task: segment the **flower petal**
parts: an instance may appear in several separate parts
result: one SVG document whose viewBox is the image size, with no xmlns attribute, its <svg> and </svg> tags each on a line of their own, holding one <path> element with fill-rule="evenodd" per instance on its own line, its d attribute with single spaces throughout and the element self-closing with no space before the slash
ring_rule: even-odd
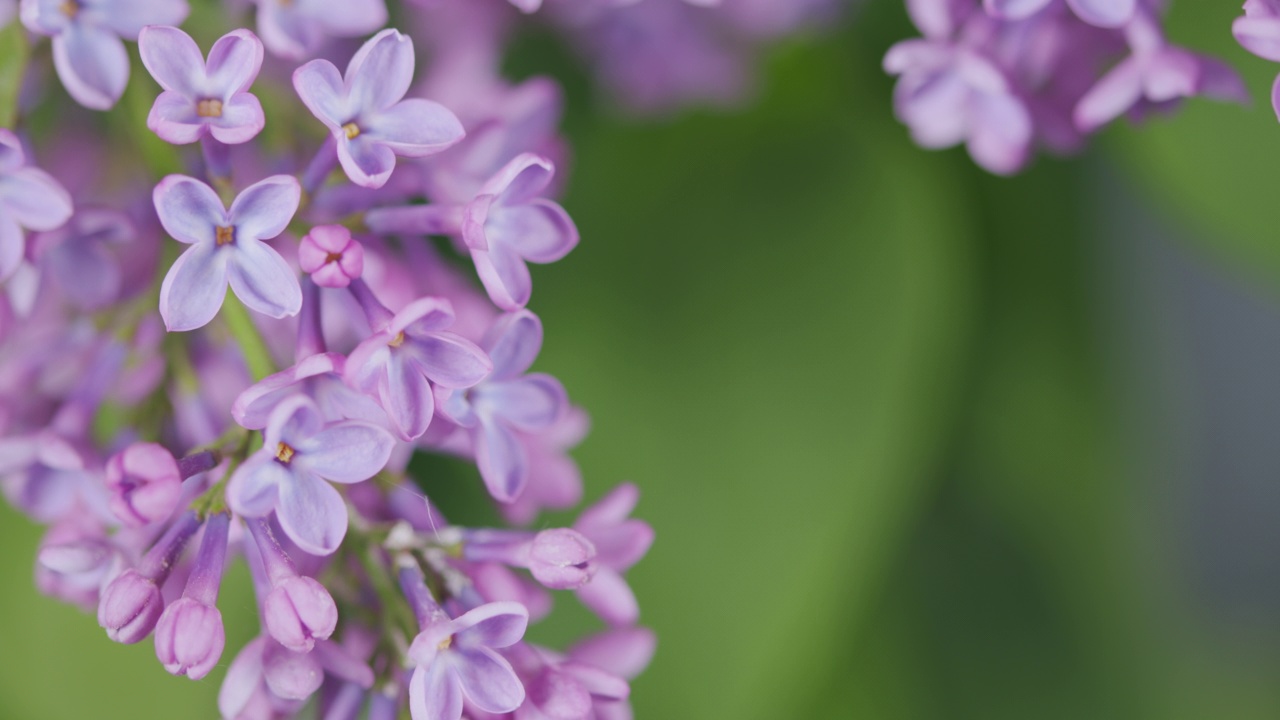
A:
<svg viewBox="0 0 1280 720">
<path fill-rule="evenodd" d="M 142 3 L 135 0 L 96 0 L 94 6 L 106 23 L 114 32 L 127 39 L 136 39 L 146 25 L 158 25 L 177 26 L 182 24 L 190 11 L 186 0 L 148 0 Z"/>
<path fill-rule="evenodd" d="M 411 39 L 391 27 L 380 32 L 365 43 L 350 60 L 345 75 L 350 100 L 353 108 L 358 108 L 361 113 L 374 113 L 388 108 L 404 97 L 412 80 L 414 68 L 414 49 Z"/>
<path fill-rule="evenodd" d="M 465 135 L 462 124 L 452 112 L 440 104 L 423 99 L 406 99 L 364 121 L 363 131 L 368 137 L 389 147 L 398 155 L 409 157 L 424 157 L 441 151 L 460 141 Z"/>
<path fill-rule="evenodd" d="M 539 263 L 548 263 L 556 261 L 568 254 L 579 242 L 579 235 L 575 224 L 561 206 L 550 200 L 537 199 L 523 205 L 503 207 L 492 212 L 486 228 L 486 233 L 490 242 L 506 244 L 513 248 L 526 260 Z"/>
<path fill-rule="evenodd" d="M 228 261 L 231 253 L 224 252 L 213 243 L 201 243 L 192 246 L 177 259 L 166 275 L 162 284 L 160 296 L 160 310 L 167 329 L 171 331 L 185 331 L 202 327 L 212 320 L 221 308 L 226 292 L 228 277 Z"/>
<path fill-rule="evenodd" d="M 1131 57 L 1120 62 L 1109 72 L 1096 82 L 1092 88 L 1080 99 L 1075 108 L 1073 117 L 1077 128 L 1083 132 L 1090 132 L 1118 117 L 1130 109 L 1141 98 L 1142 88 L 1142 74 L 1141 67 L 1135 58 Z"/>
<path fill-rule="evenodd" d="M 52 43 L 55 68 L 69 94 L 83 106 L 97 110 L 106 110 L 112 107 L 123 93 L 129 77 L 129 60 L 123 41 L 112 31 L 102 26 L 73 22 L 61 33 L 54 37 Z"/>
<path fill-rule="evenodd" d="M 639 618 L 639 607 L 633 591 L 620 574 L 609 568 L 600 566 L 590 582 L 575 591 L 580 601 L 606 622 L 615 627 L 633 625 Z"/>
<path fill-rule="evenodd" d="M 378 386 L 380 402 L 403 439 L 407 440 L 419 437 L 427 430 L 434 413 L 434 398 L 429 384 L 422 372 L 403 352 L 390 352 L 386 365 L 386 371 Z"/>
<path fill-rule="evenodd" d="M 292 79 L 295 90 L 302 101 L 313 114 L 332 130 L 339 130 L 342 123 L 350 121 L 343 78 L 334 65 L 326 60 L 313 60 L 303 65 L 294 71 Z"/>
<path fill-rule="evenodd" d="M 301 187 L 294 177 L 287 175 L 274 175 L 258 182 L 242 191 L 233 202 L 228 213 L 229 220 L 235 225 L 237 241 L 244 239 L 269 240 L 282 233 L 296 212 L 301 198 Z"/>
<path fill-rule="evenodd" d="M 72 199 L 63 186 L 49 174 L 35 167 L 23 167 L 9 173 L 0 174 L 0 206 L 10 218 L 26 228 L 43 231 L 57 228 L 67 222 L 73 211 Z"/>
<path fill-rule="evenodd" d="M 527 453 L 513 432 L 500 422 L 492 419 L 482 419 L 479 432 L 475 435 L 475 453 L 478 469 L 492 497 L 501 502 L 510 502 L 519 496 L 527 482 L 529 475 Z"/>
<path fill-rule="evenodd" d="M 493 650 L 483 647 L 472 650 L 457 650 L 457 662 L 452 663 L 466 698 L 479 709 L 491 713 L 505 713 L 514 711 L 523 703 L 525 696 L 524 687 L 508 661 Z"/>
<path fill-rule="evenodd" d="M 338 137 L 337 151 L 340 163 L 346 173 L 353 183 L 368 188 L 380 188 L 387 182 L 395 168 L 395 155 L 391 147 L 364 133 L 351 140 L 344 133 Z"/>
<path fill-rule="evenodd" d="M 421 336 L 445 330 L 455 322 L 455 315 L 451 304 L 447 299 L 436 297 L 424 297 L 413 301 L 402 308 L 395 316 L 388 327 L 391 333 L 405 332 L 408 336 Z"/>
<path fill-rule="evenodd" d="M 327 480 L 343 483 L 353 483 L 367 480 L 385 467 L 395 444 L 394 438 L 383 429 L 370 424 L 358 422 L 341 422 L 333 425 L 316 434 L 299 449 L 308 468 Z"/>
<path fill-rule="evenodd" d="M 460 647 L 467 648 L 489 647 L 494 648 L 502 648 L 510 646 L 521 640 L 527 628 L 528 622 L 528 609 L 518 602 L 506 601 L 486 603 L 459 616 L 453 620 L 453 630 Z"/>
<path fill-rule="evenodd" d="M 416 667 L 413 673 L 409 690 L 410 709 L 412 720 L 460 720 L 463 708 L 463 698 L 458 679 L 447 662 L 436 661 L 431 663 L 429 667 Z"/>
<path fill-rule="evenodd" d="M 241 93 L 231 97 L 228 101 L 224 103 L 221 116 L 208 121 L 211 134 L 220 142 L 227 144 L 240 144 L 253 139 L 265 127 L 265 117 L 259 100 L 255 95 L 248 93 Z"/>
<path fill-rule="evenodd" d="M 1099 27 L 1112 28 L 1117 28 L 1123 25 L 1133 17 L 1137 6 L 1137 0 L 1066 0 L 1076 15 L 1086 22 Z"/>
<path fill-rule="evenodd" d="M 26 246 L 25 237 L 21 227 L 7 217 L 0 217 L 0 281 L 7 280 L 17 269 L 23 261 Z"/>
<path fill-rule="evenodd" d="M 207 243 L 212 245 L 215 238 L 215 228 L 228 222 L 226 210 L 215 191 L 204 183 L 194 178 L 181 175 L 169 175 L 160 181 L 153 192 L 153 200 L 160 222 L 169 235 L 180 242 L 191 244 L 196 243 Z"/>
<path fill-rule="evenodd" d="M 279 318 L 296 315 L 301 310 L 302 294 L 296 274 L 280 254 L 264 243 L 257 240 L 242 239 L 237 241 L 235 249 L 230 254 L 229 281 L 232 289 L 240 300 L 249 308 L 274 318 Z"/>
<path fill-rule="evenodd" d="M 228 504 L 233 511 L 245 517 L 264 517 L 277 507 L 280 487 L 293 483 L 292 474 L 289 469 L 277 461 L 270 451 L 260 451 L 247 460 L 236 470 L 228 484 L 226 494 Z"/>
<path fill-rule="evenodd" d="M 543 328 L 539 318 L 530 311 L 523 310 L 502 315 L 490 328 L 481 344 L 487 351 L 494 367 L 489 380 L 503 380 L 517 377 L 529 369 L 539 353 L 543 340 Z"/>
<path fill-rule="evenodd" d="M 209 84 L 209 90 L 216 91 L 224 98 L 247 91 L 257 77 L 262 63 L 264 52 L 262 42 L 253 33 L 246 29 L 237 29 L 221 37 L 210 50 L 205 71 Z"/>
<path fill-rule="evenodd" d="M 180 93 L 166 90 L 157 97 L 147 118 L 147 127 L 162 139 L 172 144 L 187 144 L 197 142 L 205 131 L 205 122 L 196 112 L 194 104 L 185 96 Z"/>
<path fill-rule="evenodd" d="M 438 332 L 422 337 L 413 337 L 402 346 L 402 351 L 422 373 L 434 383 L 449 388 L 468 387 L 476 385 L 492 370 L 492 364 L 486 354 L 472 342 L 454 333 Z"/>
<path fill-rule="evenodd" d="M 552 376 L 544 374 L 532 374 L 508 381 L 485 383 L 474 391 L 472 401 L 479 413 L 498 417 L 518 429 L 528 432 L 540 430 L 554 424 L 567 405 L 567 396 L 561 383 Z"/>
<path fill-rule="evenodd" d="M 491 244 L 489 251 L 471 249 L 471 255 L 478 274 L 491 300 L 499 307 L 505 310 L 517 310 L 523 308 L 529 301 L 532 289 L 532 280 L 527 266 L 516 250 L 506 244 Z"/>
<path fill-rule="evenodd" d="M 276 510 L 281 527 L 300 549 L 313 555 L 326 556 L 337 550 L 346 534 L 348 523 L 347 508 L 340 494 L 329 483 L 306 471 L 293 473 L 290 482 L 282 483 L 279 489 L 279 498 Z"/>
<path fill-rule="evenodd" d="M 150 74 L 165 91 L 176 93 L 188 99 L 198 97 L 204 84 L 205 74 L 204 58 L 195 42 L 187 33 L 176 27 L 153 25 L 142 28 L 138 38 L 139 51 L 142 62 Z"/>
</svg>

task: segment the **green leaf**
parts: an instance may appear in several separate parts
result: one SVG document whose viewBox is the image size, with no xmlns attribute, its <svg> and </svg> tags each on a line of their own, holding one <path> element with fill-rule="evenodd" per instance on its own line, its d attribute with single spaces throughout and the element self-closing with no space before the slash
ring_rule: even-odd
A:
<svg viewBox="0 0 1280 720">
<path fill-rule="evenodd" d="M 19 93 L 29 50 L 23 25 L 15 20 L 11 20 L 7 26 L 0 30 L 0 127 L 12 128 L 17 120 Z"/>
</svg>

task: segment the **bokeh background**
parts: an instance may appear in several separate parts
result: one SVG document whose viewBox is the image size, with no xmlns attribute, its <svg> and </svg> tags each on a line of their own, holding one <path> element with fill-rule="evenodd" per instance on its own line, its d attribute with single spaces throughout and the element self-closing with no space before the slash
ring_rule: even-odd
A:
<svg viewBox="0 0 1280 720">
<path fill-rule="evenodd" d="M 1257 103 L 1249 109 L 1195 102 L 1171 118 L 1110 130 L 1078 159 L 1042 159 L 1017 179 L 997 179 L 975 169 L 960 150 L 932 154 L 914 147 L 893 117 L 879 58 L 893 41 L 913 34 L 899 0 L 866 0 L 838 26 L 779 44 L 763 56 L 757 95 L 747 106 L 638 121 L 611 110 L 570 55 L 536 32 L 523 39 L 510 61 L 513 76 L 551 71 L 567 81 L 574 160 L 566 206 L 580 224 L 584 243 L 562 263 L 538 269 L 535 308 L 548 327 L 541 368 L 556 373 L 593 418 L 593 432 L 577 452 L 592 500 L 621 479 L 634 480 L 644 491 L 639 513 L 657 527 L 658 543 L 630 577 L 660 644 L 654 664 L 632 687 L 639 718 L 819 718 L 1039 720 L 1276 718 L 1280 713 L 1280 128 L 1266 101 L 1274 68 L 1236 48 L 1228 32 L 1239 3 L 1176 1 L 1169 30 L 1177 41 L 1227 58 L 1246 74 Z M 147 643 L 127 648 L 108 642 L 92 617 L 38 596 L 30 581 L 39 528 L 0 506 L 0 717 L 6 720 L 213 718 L 220 671 L 199 684 L 165 674 Z M 461 519 L 485 517 L 476 479 L 448 463 L 422 463 L 422 486 Z M 254 607 L 242 567 L 232 573 L 221 602 L 230 632 L 226 662 L 249 635 Z M 569 597 L 538 637 L 553 641 L 590 623 Z"/>
</svg>

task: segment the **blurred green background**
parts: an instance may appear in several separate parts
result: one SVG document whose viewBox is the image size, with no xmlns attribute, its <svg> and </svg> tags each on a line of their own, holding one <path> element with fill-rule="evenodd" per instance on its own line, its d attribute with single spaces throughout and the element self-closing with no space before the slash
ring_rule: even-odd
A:
<svg viewBox="0 0 1280 720">
<path fill-rule="evenodd" d="M 1108 131 L 1083 158 L 1042 159 L 1017 179 L 994 179 L 973 167 L 961 150 L 930 154 L 913 146 L 893 117 L 879 60 L 893 40 L 914 35 L 897 0 L 869 0 L 841 29 L 780 44 L 766 57 L 757 100 L 739 111 L 694 111 L 662 122 L 619 118 L 596 100 L 573 62 L 536 36 L 516 53 L 515 73 L 552 70 L 568 78 L 573 169 L 566 205 L 580 225 L 584 243 L 563 262 L 537 271 L 536 309 L 548 328 L 541 368 L 556 373 L 593 418 L 593 432 L 577 453 L 593 500 L 621 479 L 637 481 L 658 542 L 630 577 L 660 644 L 653 666 L 632 685 L 639 718 L 1259 719 L 1280 714 L 1280 511 L 1276 364 L 1280 357 L 1278 202 L 1280 130 L 1266 100 L 1275 67 L 1246 55 L 1229 37 L 1237 3 L 1177 2 L 1170 17 L 1173 39 L 1230 60 L 1246 74 L 1258 104 L 1248 109 L 1194 102 L 1173 118 Z M 0 511 L 0 719 L 213 718 L 219 672 L 202 684 L 168 677 L 147 644 L 126 648 L 108 642 L 92 617 L 37 596 L 30 578 L 39 529 L 5 506 Z M 252 601 L 243 569 L 233 574 L 221 601 L 230 634 L 224 665 L 252 632 Z M 538 632 L 551 640 L 591 626 L 565 597 L 563 618 Z"/>
</svg>

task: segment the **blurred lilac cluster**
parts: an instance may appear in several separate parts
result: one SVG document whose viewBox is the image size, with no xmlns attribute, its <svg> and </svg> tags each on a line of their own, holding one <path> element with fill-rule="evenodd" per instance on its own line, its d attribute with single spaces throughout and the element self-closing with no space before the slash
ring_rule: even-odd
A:
<svg viewBox="0 0 1280 720">
<path fill-rule="evenodd" d="M 1228 65 L 1169 43 L 1163 31 L 1164 0 L 906 0 L 907 10 L 923 37 L 894 44 L 884 59 L 885 70 L 899 78 L 894 96 L 895 112 L 921 146 L 940 149 L 964 143 L 975 162 L 993 173 L 1012 174 L 1024 168 L 1038 146 L 1060 154 L 1079 150 L 1087 135 L 1125 114 L 1138 120 L 1151 112 L 1174 109 L 1183 99 L 1196 96 L 1242 102 L 1248 99 L 1242 82 Z M 1256 10 L 1271 12 L 1271 0 L 1249 0 Z"/>
<path fill-rule="evenodd" d="M 218 702 L 223 718 L 285 718 L 310 706 L 325 720 L 399 718 L 407 710 L 415 720 L 628 718 L 629 681 L 646 667 L 656 645 L 624 576 L 654 540 L 651 526 L 631 517 L 639 491 L 623 483 L 562 527 L 529 528 L 544 510 L 567 510 L 582 503 L 582 478 L 568 452 L 586 436 L 588 421 L 554 376 L 530 371 L 543 343 L 528 263 L 555 263 L 576 248 L 578 228 L 558 202 L 561 91 L 548 77 L 511 85 L 498 73 L 508 26 L 523 16 L 504 0 L 428 0 L 395 8 L 413 32 L 385 29 L 389 9 L 382 0 L 258 0 L 256 7 L 205 5 L 200 30 L 223 18 L 227 32 L 204 48 L 180 28 L 190 10 L 185 0 L 23 0 L 15 15 L 36 42 L 11 128 L 0 130 L 0 484 L 10 503 L 48 527 L 39 551 L 36 580 L 42 591 L 93 612 L 111 640 L 134 644 L 150 638 L 166 671 L 199 680 L 223 660 L 226 638 L 217 600 L 225 568 L 243 557 L 256 591 L 261 634 L 233 652 Z M 409 476 L 410 459 L 425 452 L 472 462 L 508 527 L 455 526 L 428 497 L 439 478 Z M 560 650 L 532 643 L 524 630 L 552 610 L 551 590 L 570 591 L 601 620 L 600 631 Z M 131 40 L 149 77 L 131 79 Z M 38 52 L 40 35 L 51 39 L 51 63 Z M 13 20 L 15 7 L 0 1 L 0 24 Z M 255 30 L 235 27 L 250 9 Z"/>
</svg>

